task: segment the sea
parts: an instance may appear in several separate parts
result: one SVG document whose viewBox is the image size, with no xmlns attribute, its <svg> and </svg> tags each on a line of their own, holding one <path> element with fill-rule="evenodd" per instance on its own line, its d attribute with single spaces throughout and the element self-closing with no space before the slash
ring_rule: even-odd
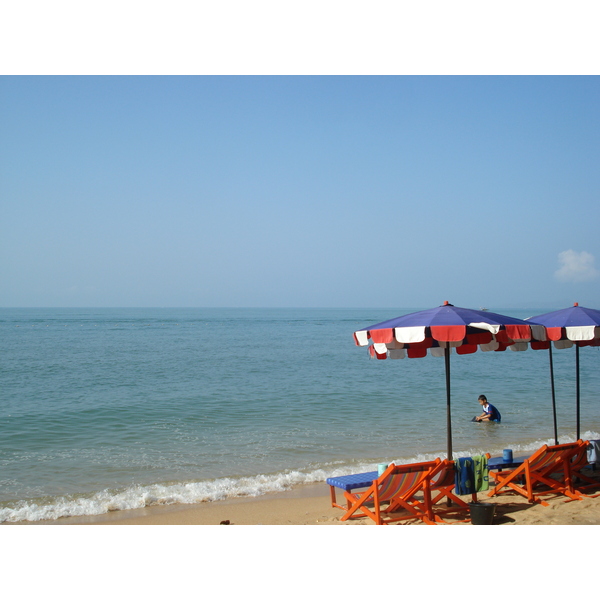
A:
<svg viewBox="0 0 600 600">
<path fill-rule="evenodd" d="M 184 308 L 24 308 L 0 308 L 0 522 L 43 521 L 165 504 L 209 502 L 239 496 L 258 496 L 314 483 L 324 484 L 327 477 L 376 470 L 379 463 L 420 461 L 446 456 L 446 396 L 444 359 L 433 357 L 379 361 L 370 358 L 366 349 L 354 345 L 353 331 L 421 308 L 400 309 Z M 510 447 L 515 455 L 529 454 L 545 443 L 554 443 L 548 351 L 525 350 L 451 355 L 452 430 L 454 458 L 487 452 L 495 456 Z M 575 400 L 575 348 L 553 351 L 559 443 L 576 440 Z M 585 347 L 580 350 L 581 402 L 581 438 L 600 439 L 600 348 Z M 482 412 L 476 398 L 483 393 L 502 413 L 501 424 L 471 422 L 473 416 Z M 523 319 L 555 309 L 489 309 Z"/>
</svg>

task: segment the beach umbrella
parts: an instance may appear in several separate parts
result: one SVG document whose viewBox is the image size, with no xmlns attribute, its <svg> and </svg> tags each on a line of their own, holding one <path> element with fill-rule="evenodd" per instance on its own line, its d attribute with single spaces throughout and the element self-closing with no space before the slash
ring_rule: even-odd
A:
<svg viewBox="0 0 600 600">
<path fill-rule="evenodd" d="M 515 318 L 481 310 L 474 310 L 456 307 L 446 302 L 441 307 L 412 313 L 379 323 L 354 332 L 354 338 L 357 345 L 367 346 L 371 356 L 378 359 L 396 359 L 425 357 L 428 351 L 433 356 L 444 356 L 445 360 L 447 423 L 447 458 L 452 459 L 450 368 L 450 349 L 454 348 L 456 353 L 460 355 L 475 353 L 479 347 L 483 351 L 503 351 L 509 347 L 514 350 L 525 350 L 531 340 L 546 340 L 545 332 L 542 326 Z"/>
<path fill-rule="evenodd" d="M 535 349 L 549 349 L 549 354 L 552 398 L 554 410 L 555 441 L 558 445 L 555 405 L 554 377 L 552 355 L 552 346 L 550 342 L 554 342 L 554 346 L 558 349 L 570 348 L 574 345 L 576 349 L 576 431 L 577 439 L 580 439 L 580 391 L 579 348 L 583 346 L 600 346 L 600 311 L 583 307 L 576 302 L 572 307 L 547 313 L 532 317 L 527 321 L 543 325 L 547 332 L 547 341 L 532 341 L 531 346 Z"/>
</svg>

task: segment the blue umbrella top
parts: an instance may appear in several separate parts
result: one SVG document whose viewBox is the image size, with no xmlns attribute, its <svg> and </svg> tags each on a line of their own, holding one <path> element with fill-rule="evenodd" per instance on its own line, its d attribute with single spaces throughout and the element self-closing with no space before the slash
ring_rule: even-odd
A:
<svg viewBox="0 0 600 600">
<path fill-rule="evenodd" d="M 369 348 L 371 355 L 381 359 L 388 358 L 421 357 L 426 355 L 428 348 L 433 356 L 442 356 L 446 345 L 456 348 L 457 354 L 467 354 L 475 352 L 479 346 L 482 351 L 502 351 L 509 347 L 515 350 L 525 350 L 530 340 L 546 340 L 545 329 L 542 325 L 508 316 L 485 311 L 456 307 L 446 302 L 441 307 L 412 313 L 369 326 L 354 333 L 355 343 L 360 346 L 367 346 L 370 339 L 373 343 Z"/>
<path fill-rule="evenodd" d="M 570 346 L 575 343 L 580 346 L 590 345 L 595 346 L 600 345 L 600 311 L 580 306 L 577 302 L 572 307 L 531 317 L 531 321 L 546 326 L 548 339 L 555 342 L 564 341 Z"/>
</svg>

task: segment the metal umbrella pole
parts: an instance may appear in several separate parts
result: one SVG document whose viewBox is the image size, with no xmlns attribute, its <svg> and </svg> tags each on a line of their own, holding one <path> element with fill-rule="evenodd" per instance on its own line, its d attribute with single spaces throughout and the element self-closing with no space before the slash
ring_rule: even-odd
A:
<svg viewBox="0 0 600 600">
<path fill-rule="evenodd" d="M 446 380 L 447 412 L 447 458 L 451 461 L 453 458 L 452 443 L 451 420 L 451 399 L 450 376 L 450 350 L 449 343 L 447 343 L 444 351 L 445 361 Z"/>
<path fill-rule="evenodd" d="M 579 356 L 579 346 L 576 342 L 575 346 L 576 348 L 576 428 L 577 440 L 581 439 L 580 438 L 580 379 Z"/>
<path fill-rule="evenodd" d="M 550 341 L 549 348 L 549 353 L 550 375 L 551 383 L 552 405 L 553 410 L 554 432 L 555 444 L 558 445 L 557 421 L 556 410 L 555 392 L 554 377 L 553 363 L 552 350 L 552 345 Z"/>
</svg>

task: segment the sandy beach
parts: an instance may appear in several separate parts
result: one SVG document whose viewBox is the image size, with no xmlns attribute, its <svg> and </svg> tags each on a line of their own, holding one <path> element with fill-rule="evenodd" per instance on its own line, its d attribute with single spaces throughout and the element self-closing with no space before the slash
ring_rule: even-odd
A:
<svg viewBox="0 0 600 600">
<path fill-rule="evenodd" d="M 540 528 L 428 527 L 416 521 L 403 522 L 401 533 L 391 527 L 375 527 L 370 519 L 340 522 L 341 510 L 331 507 L 327 484 L 318 484 L 256 498 L 242 498 L 191 505 L 156 506 L 133 510 L 116 511 L 100 516 L 63 518 L 37 524 L 72 525 L 76 527 L 15 527 L 4 529 L 3 563 L 11 574 L 18 573 L 17 581 L 31 579 L 30 564 L 38 565 L 38 575 L 27 587 L 45 594 L 49 581 L 60 587 L 65 598 L 76 598 L 94 581 L 90 598 L 105 598 L 118 589 L 121 596 L 142 594 L 152 598 L 182 594 L 194 596 L 206 589 L 226 589 L 228 594 L 247 594 L 249 589 L 261 590 L 262 597 L 280 598 L 283 593 L 302 598 L 315 593 L 336 595 L 350 591 L 359 597 L 370 595 L 376 583 L 393 565 L 420 581 L 432 576 L 452 582 L 458 561 L 464 560 L 467 569 L 481 561 L 481 551 L 494 564 L 499 564 L 509 556 L 517 553 L 525 568 L 535 572 L 548 568 L 548 557 L 571 573 L 580 565 L 580 553 L 571 550 L 592 539 L 596 530 L 574 525 L 600 525 L 600 497 L 567 502 L 561 497 L 549 499 L 549 506 L 533 505 L 511 494 L 492 499 L 480 493 L 480 500 L 497 504 L 494 525 L 548 525 Z M 570 593 L 571 576 L 534 581 L 537 592 Z M 486 588 L 486 597 L 496 600 L 505 597 L 505 588 L 494 583 Z M 270 525 L 266 527 L 191 527 L 195 525 L 218 525 L 224 520 L 233 525 Z M 143 527 L 89 527 L 85 525 L 139 525 Z M 284 525 L 338 525 L 342 527 L 289 527 Z M 66 559 L 70 576 L 64 577 Z M 521 578 L 520 587 L 531 585 Z M 549 525 L 573 525 L 557 528 Z"/>
<path fill-rule="evenodd" d="M 318 589 L 321 594 L 338 594 L 346 589 L 360 596 L 370 594 L 377 579 L 377 563 L 398 563 L 417 580 L 432 576 L 451 581 L 455 577 L 456 561 L 462 556 L 470 566 L 480 561 L 477 549 L 496 564 L 517 552 L 529 570 L 547 569 L 550 547 L 553 562 L 559 552 L 561 567 L 570 572 L 579 566 L 580 554 L 571 550 L 592 539 L 596 530 L 580 526 L 600 525 L 600 497 L 565 502 L 565 497 L 545 497 L 550 506 L 532 504 L 513 493 L 491 498 L 480 492 L 478 500 L 497 505 L 493 525 L 547 525 L 543 527 L 497 528 L 473 527 L 457 522 L 458 527 L 426 527 L 419 521 L 403 521 L 400 535 L 392 527 L 377 527 L 367 518 L 342 523 L 342 510 L 331 507 L 328 485 L 323 483 L 301 486 L 286 492 L 188 505 L 180 504 L 156 506 L 86 517 L 70 517 L 19 525 L 72 525 L 76 527 L 14 527 L 4 530 L 6 543 L 1 554 L 10 571 L 29 576 L 24 564 L 44 565 L 44 576 L 31 583 L 43 594 L 49 580 L 59 583 L 67 597 L 79 598 L 81 588 L 98 579 L 97 565 L 109 565 L 91 597 L 106 597 L 118 586 L 122 594 L 172 595 L 178 593 L 193 594 L 209 585 L 213 590 L 226 585 L 229 594 L 246 594 L 250 585 L 261 589 L 263 597 L 278 598 L 292 588 L 293 597 L 304 597 Z M 536 581 L 534 588 L 540 592 L 569 593 L 571 577 Z M 220 525 L 223 521 L 233 525 L 266 525 L 270 527 L 196 528 L 192 525 Z M 505 595 L 503 586 L 487 588 L 486 596 L 495 600 Z M 66 585 L 62 573 L 66 555 L 74 575 Z M 338 525 L 342 527 L 298 528 L 285 525 Z M 91 527 L 87 525 L 137 525 L 142 527 Z M 362 564 L 358 580 L 352 576 L 358 561 Z M 550 525 L 572 525 L 557 528 Z"/>
<path fill-rule="evenodd" d="M 219 525 L 225 522 L 231 525 L 339 525 L 344 526 L 375 525 L 369 518 L 341 522 L 342 511 L 331 506 L 328 486 L 324 483 L 301 486 L 285 492 L 269 494 L 257 497 L 245 497 L 188 505 L 182 504 L 154 506 L 139 509 L 116 511 L 105 514 L 86 517 L 65 517 L 53 521 L 23 522 L 19 524 L 68 525 Z M 478 501 L 492 503 L 497 506 L 493 525 L 600 525 L 600 497 L 586 497 L 578 501 L 566 501 L 565 497 L 544 496 L 549 505 L 531 504 L 513 492 L 490 498 L 485 492 L 478 495 Z M 400 521 L 401 525 L 424 525 L 420 520 Z M 465 525 L 459 522 L 449 519 L 450 524 Z M 600 481 L 600 470 L 593 474 Z M 339 502 L 342 494 L 338 494 Z"/>
</svg>

